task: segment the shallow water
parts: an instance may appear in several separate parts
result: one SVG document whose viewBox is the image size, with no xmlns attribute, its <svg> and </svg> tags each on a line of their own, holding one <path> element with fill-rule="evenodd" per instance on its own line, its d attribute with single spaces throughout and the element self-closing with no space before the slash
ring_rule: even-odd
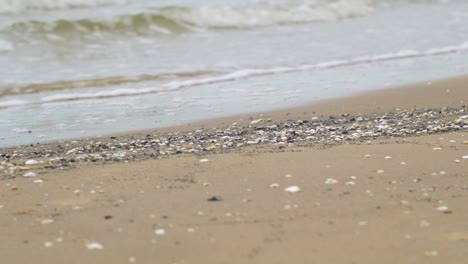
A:
<svg viewBox="0 0 468 264">
<path fill-rule="evenodd" d="M 201 119 L 286 107 L 309 101 L 348 95 L 353 93 L 431 79 L 460 75 L 468 73 L 468 2 L 459 0 L 443 1 L 367 1 L 363 0 L 269 1 L 146 1 L 103 0 L 15 1 L 0 0 L 0 65 L 4 70 L 0 73 L 0 146 L 31 143 L 57 139 L 92 136 L 179 124 Z"/>
</svg>

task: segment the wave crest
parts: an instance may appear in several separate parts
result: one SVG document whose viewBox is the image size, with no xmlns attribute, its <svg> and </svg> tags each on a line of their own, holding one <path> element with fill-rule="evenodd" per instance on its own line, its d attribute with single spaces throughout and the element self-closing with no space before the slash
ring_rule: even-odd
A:
<svg viewBox="0 0 468 264">
<path fill-rule="evenodd" d="M 151 29 L 165 33 L 175 33 L 183 31 L 191 31 L 217 29 L 240 29 L 292 24 L 333 21 L 366 15 L 373 10 L 370 0 L 324 0 L 317 2 L 310 2 L 292 5 L 261 5 L 243 8 L 223 6 L 188 7 L 176 6 L 170 6 L 148 9 L 130 14 L 107 17 L 89 17 L 78 19 L 68 19 L 64 18 L 55 20 L 25 20 L 16 22 L 9 26 L 7 31 L 14 32 L 44 33 L 87 32 L 93 31 L 110 32 L 118 32 L 122 31 L 135 32 Z M 100 0 L 104 3 L 112 0 Z"/>
</svg>

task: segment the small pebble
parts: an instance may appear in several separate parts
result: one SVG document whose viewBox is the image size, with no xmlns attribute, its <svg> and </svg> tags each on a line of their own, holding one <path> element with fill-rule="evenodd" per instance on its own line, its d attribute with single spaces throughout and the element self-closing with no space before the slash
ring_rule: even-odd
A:
<svg viewBox="0 0 468 264">
<path fill-rule="evenodd" d="M 32 181 L 37 184 L 40 184 L 45 182 L 41 179 L 37 179 L 37 180 Z"/>
<path fill-rule="evenodd" d="M 385 156 L 385 159 L 392 159 L 392 157 L 390 156 Z"/>
<path fill-rule="evenodd" d="M 275 183 L 274 183 L 270 185 L 270 188 L 278 188 L 279 186 L 279 184 Z"/>
<path fill-rule="evenodd" d="M 220 196 L 213 196 L 207 199 L 209 200 L 207 201 L 212 202 L 219 202 L 223 200 L 224 199 Z"/>
<path fill-rule="evenodd" d="M 384 170 L 377 170 L 377 173 L 381 174 L 384 173 Z"/>
</svg>

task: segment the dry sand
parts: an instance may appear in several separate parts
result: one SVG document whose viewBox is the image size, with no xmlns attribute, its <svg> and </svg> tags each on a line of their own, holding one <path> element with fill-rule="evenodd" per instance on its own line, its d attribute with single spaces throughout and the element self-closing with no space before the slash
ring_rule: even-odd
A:
<svg viewBox="0 0 468 264">
<path fill-rule="evenodd" d="M 103 165 L 84 165 L 68 171 L 53 171 L 30 178 L 23 177 L 0 181 L 0 263 L 288 263 L 465 263 L 468 258 L 468 210 L 468 143 L 468 131 L 459 132 L 408 138 L 376 140 L 363 144 L 345 144 L 332 147 L 288 148 L 283 149 L 247 147 L 235 153 L 204 156 L 205 162 L 200 162 L 201 157 L 186 155 L 165 159 Z M 371 93 L 262 115 L 277 120 L 352 112 L 365 114 L 397 108 L 462 106 L 468 98 L 467 78 L 460 78 Z M 191 126 L 217 126 L 249 118 L 245 116 L 196 123 Z M 291 186 L 298 186 L 300 191 L 292 194 L 284 190 Z M 214 196 L 221 201 L 207 201 Z M 41 178 L 44 183 L 34 183 Z"/>
</svg>

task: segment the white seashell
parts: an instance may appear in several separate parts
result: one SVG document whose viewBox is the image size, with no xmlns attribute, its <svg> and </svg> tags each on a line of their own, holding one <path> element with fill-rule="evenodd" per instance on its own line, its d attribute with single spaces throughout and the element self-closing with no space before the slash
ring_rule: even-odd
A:
<svg viewBox="0 0 468 264">
<path fill-rule="evenodd" d="M 270 185 L 270 188 L 278 188 L 279 186 L 279 184 L 275 183 L 274 183 Z"/>
<path fill-rule="evenodd" d="M 392 157 L 390 156 L 385 156 L 385 159 L 392 159 Z"/>
<path fill-rule="evenodd" d="M 43 225 L 54 223 L 54 220 L 52 219 L 43 219 L 41 222 L 42 226 Z"/>
<path fill-rule="evenodd" d="M 444 212 L 449 210 L 450 209 L 446 206 L 441 206 L 437 208 L 437 212 L 438 211 Z"/>
<path fill-rule="evenodd" d="M 466 155 L 461 158 L 463 159 L 468 159 L 468 155 Z"/>
<path fill-rule="evenodd" d="M 156 229 L 154 232 L 156 235 L 161 236 L 165 235 L 166 233 L 167 232 L 163 229 Z"/>
<path fill-rule="evenodd" d="M 90 250 L 100 250 L 104 249 L 103 245 L 99 244 L 101 243 L 94 242 L 90 242 L 92 243 L 89 243 L 85 246 Z"/>
<path fill-rule="evenodd" d="M 43 180 L 39 179 L 35 180 L 32 182 L 39 184 L 45 182 Z"/>
<path fill-rule="evenodd" d="M 23 177 L 34 177 L 38 175 L 32 172 L 28 172 L 28 173 L 23 174 Z"/>
<path fill-rule="evenodd" d="M 257 120 L 253 120 L 249 123 L 252 124 L 257 124 L 263 122 L 263 119 L 255 119 Z"/>
<path fill-rule="evenodd" d="M 325 182 L 325 184 L 329 185 L 338 183 L 338 180 L 332 178 L 328 178 Z"/>
<path fill-rule="evenodd" d="M 25 165 L 35 165 L 39 163 L 38 161 L 34 160 L 27 160 L 25 163 Z"/>
<path fill-rule="evenodd" d="M 286 192 L 295 193 L 300 191 L 301 189 L 297 186 L 291 186 L 285 189 Z"/>
</svg>

